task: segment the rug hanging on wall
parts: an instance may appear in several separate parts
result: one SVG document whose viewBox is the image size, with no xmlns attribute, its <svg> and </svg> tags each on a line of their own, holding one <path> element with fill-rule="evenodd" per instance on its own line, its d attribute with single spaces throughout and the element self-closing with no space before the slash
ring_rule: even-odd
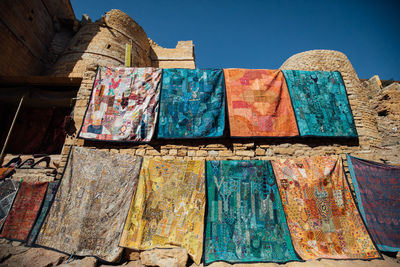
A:
<svg viewBox="0 0 400 267">
<path fill-rule="evenodd" d="M 0 231 L 8 215 L 10 210 L 13 203 L 19 187 L 19 182 L 16 182 L 10 179 L 6 179 L 6 180 L 0 182 Z"/>
<path fill-rule="evenodd" d="M 196 264 L 199 264 L 202 257 L 203 235 L 205 204 L 205 185 L 204 161 L 187 160 L 189 161 L 179 160 L 167 161 L 152 159 L 145 159 L 141 170 L 138 187 L 126 221 L 122 237 L 120 242 L 120 246 L 140 250 L 145 250 L 160 247 L 158 248 L 180 247 L 185 248 Z"/>
<path fill-rule="evenodd" d="M 160 83 L 162 70 L 155 68 L 131 68 L 119 67 L 115 68 L 105 67 L 99 67 L 94 83 L 90 100 L 79 135 L 79 137 L 86 139 L 117 141 L 133 141 L 150 142 L 154 132 L 159 104 Z"/>
<path fill-rule="evenodd" d="M 283 159 L 271 161 L 276 177 L 290 232 L 292 237 L 294 248 L 303 260 L 308 260 L 324 258 L 333 259 L 373 259 L 381 257 L 374 244 L 365 226 L 352 198 L 344 173 L 341 159 L 337 157 L 311 157 L 313 158 Z"/>
<path fill-rule="evenodd" d="M 207 161 L 207 196 L 208 210 L 206 223 L 205 246 L 204 258 L 206 265 L 215 261 L 224 261 L 232 263 L 255 262 L 283 262 L 299 260 L 294 250 L 272 168 L 269 161 L 251 160 L 247 161 Z"/>
<path fill-rule="evenodd" d="M 347 97 L 345 85 L 339 72 L 288 70 L 282 70 L 286 80 L 294 109 L 299 130 L 301 136 L 315 136 L 338 137 L 358 137 L 350 105 Z"/>
<path fill-rule="evenodd" d="M 240 137 L 248 137 L 253 136 L 257 137 L 264 136 L 298 136 L 299 134 L 293 109 L 283 73 L 279 70 L 262 70 L 240 69 L 224 69 L 228 107 L 230 132 L 231 136 Z"/>
<path fill-rule="evenodd" d="M 158 135 L 159 138 L 191 138 L 214 137 L 219 137 L 223 135 L 225 124 L 225 87 L 222 69 L 164 69 L 163 76 L 160 105 L 160 113 Z"/>
<path fill-rule="evenodd" d="M 33 183 L 27 182 L 22 182 L 14 202 L 5 222 L 0 236 L 5 238 L 14 240 L 25 241 L 28 237 L 29 233 L 33 226 L 38 213 L 41 207 L 46 191 L 48 183 L 46 182 L 37 182 Z"/>
<path fill-rule="evenodd" d="M 113 153 L 82 147 L 72 147 L 62 180 L 53 203 L 37 238 L 36 244 L 79 256 L 95 256 L 111 263 L 119 259 L 123 250 L 118 244 L 129 207 L 137 185 L 137 181 L 140 170 L 142 158 L 129 155 Z"/>
<path fill-rule="evenodd" d="M 362 215 L 374 240 L 380 250 L 395 252 L 400 250 L 400 167 L 383 164 L 354 157 L 347 155 L 347 160 L 359 208 Z"/>
<path fill-rule="evenodd" d="M 49 182 L 48 185 L 45 197 L 43 201 L 42 207 L 37 217 L 35 224 L 34 224 L 28 237 L 26 243 L 29 245 L 33 245 L 33 244 L 36 239 L 42 225 L 44 221 L 53 202 L 55 195 L 57 191 L 58 187 L 60 181 L 52 181 L 54 182 Z"/>
</svg>

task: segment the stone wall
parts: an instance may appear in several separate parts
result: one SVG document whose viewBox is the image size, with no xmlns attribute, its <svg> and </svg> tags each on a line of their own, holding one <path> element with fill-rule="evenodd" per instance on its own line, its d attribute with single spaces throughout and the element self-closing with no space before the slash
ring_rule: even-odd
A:
<svg viewBox="0 0 400 267">
<path fill-rule="evenodd" d="M 155 43 L 153 40 L 149 39 L 151 46 L 151 66 L 155 67 L 164 68 L 188 68 L 192 69 L 195 68 L 195 63 L 194 46 L 192 41 L 179 41 L 175 48 L 164 48 Z"/>
<path fill-rule="evenodd" d="M 359 136 L 358 140 L 331 138 L 248 138 L 229 138 L 226 132 L 225 137 L 214 139 L 184 140 L 160 140 L 154 139 L 150 144 L 105 144 L 100 142 L 86 141 L 72 137 L 68 138 L 64 147 L 62 157 L 64 166 L 71 145 L 81 145 L 105 149 L 118 153 L 125 153 L 147 157 L 167 159 L 181 158 L 186 159 L 227 160 L 248 160 L 253 159 L 268 160 L 278 158 L 332 155 L 340 155 L 344 158 L 345 153 L 350 153 L 355 156 L 377 161 L 384 161 L 395 164 L 400 164 L 400 158 L 386 155 L 379 148 L 385 138 L 379 133 L 376 112 L 369 101 L 365 87 L 359 80 L 350 62 L 345 55 L 336 51 L 316 50 L 298 54 L 290 58 L 282 65 L 282 69 L 324 70 L 329 71 L 337 70 L 341 72 L 348 92 L 350 104 L 353 112 Z M 74 117 L 77 129 L 80 128 L 89 98 L 97 66 L 93 65 L 86 70 L 78 96 L 79 100 L 75 106 Z"/>
</svg>

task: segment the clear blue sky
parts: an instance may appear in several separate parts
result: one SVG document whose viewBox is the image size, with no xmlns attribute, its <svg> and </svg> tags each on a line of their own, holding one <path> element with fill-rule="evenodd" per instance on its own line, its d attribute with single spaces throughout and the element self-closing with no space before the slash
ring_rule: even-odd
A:
<svg viewBox="0 0 400 267">
<path fill-rule="evenodd" d="M 110 9 L 120 9 L 129 15 L 143 27 L 149 37 L 163 47 L 174 48 L 178 40 L 193 40 L 195 45 L 196 63 L 198 68 L 219 67 L 231 67 L 276 69 L 289 57 L 296 53 L 314 49 L 331 49 L 343 52 L 348 56 L 360 78 L 368 78 L 377 73 L 381 79 L 391 79 L 400 80 L 400 0 L 359 0 L 276 0 L 272 1 L 252 0 L 158 0 L 116 0 L 112 1 L 94 0 L 71 0 L 77 18 L 86 13 L 95 21 Z"/>
</svg>

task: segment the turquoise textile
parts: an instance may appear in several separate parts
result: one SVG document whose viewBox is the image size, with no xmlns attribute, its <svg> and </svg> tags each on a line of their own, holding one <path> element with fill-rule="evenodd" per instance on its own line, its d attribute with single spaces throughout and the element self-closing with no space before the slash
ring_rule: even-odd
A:
<svg viewBox="0 0 400 267">
<path fill-rule="evenodd" d="M 206 265 L 219 260 L 232 263 L 257 262 L 283 262 L 299 260 L 293 247 L 282 204 L 270 161 L 253 160 L 243 161 L 207 161 L 207 198 L 208 210 L 206 221 L 206 228 L 204 248 L 204 260 Z"/>
<path fill-rule="evenodd" d="M 338 137 L 358 137 L 353 117 L 347 96 L 346 89 L 341 76 L 339 72 L 288 70 L 282 70 L 286 80 L 294 109 L 299 130 L 301 136 L 315 136 Z"/>
<path fill-rule="evenodd" d="M 158 138 L 191 138 L 214 137 L 219 137 L 223 135 L 225 124 L 225 88 L 222 69 L 164 69 L 163 73 L 161 95 L 158 134 Z"/>
</svg>

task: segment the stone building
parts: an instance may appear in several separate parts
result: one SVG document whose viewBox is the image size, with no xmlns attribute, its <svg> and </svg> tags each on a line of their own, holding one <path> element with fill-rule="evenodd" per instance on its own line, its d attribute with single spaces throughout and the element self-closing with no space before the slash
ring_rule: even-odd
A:
<svg viewBox="0 0 400 267">
<path fill-rule="evenodd" d="M 97 66 L 124 66 L 126 43 L 132 46 L 131 65 L 139 67 L 150 66 L 164 68 L 196 68 L 193 41 L 179 41 L 175 48 L 163 48 L 150 39 L 140 25 L 122 11 L 112 10 L 95 22 L 85 15 L 79 22 L 75 16 L 69 0 L 22 0 L 18 1 L 4 0 L 0 2 L 0 45 L 3 49 L 0 53 L 0 116 L 2 123 L 0 134 L 1 146 L 4 143 L 21 97 L 25 96 L 7 147 L 4 163 L 21 153 L 23 160 L 35 154 L 51 154 L 51 167 L 57 167 L 56 173 L 53 169 L 29 170 L 17 170 L 15 175 L 27 181 L 60 179 L 71 145 L 94 147 L 119 153 L 166 159 L 180 158 L 189 159 L 226 160 L 255 159 L 268 160 L 276 158 L 299 157 L 321 155 L 340 155 L 344 158 L 345 153 L 376 161 L 400 165 L 400 83 L 381 81 L 377 75 L 368 80 L 360 80 L 346 55 L 340 52 L 327 50 L 313 50 L 293 55 L 282 64 L 281 69 L 340 71 L 345 83 L 359 136 L 358 140 L 347 140 L 320 138 L 303 138 L 245 139 L 224 137 L 210 140 L 154 140 L 148 144 L 107 144 L 76 139 L 76 132 L 68 135 L 63 132 L 64 117 L 72 113 L 75 129 L 80 128 L 92 88 Z M 127 259 L 139 260 L 139 253 L 127 251 Z"/>
</svg>

